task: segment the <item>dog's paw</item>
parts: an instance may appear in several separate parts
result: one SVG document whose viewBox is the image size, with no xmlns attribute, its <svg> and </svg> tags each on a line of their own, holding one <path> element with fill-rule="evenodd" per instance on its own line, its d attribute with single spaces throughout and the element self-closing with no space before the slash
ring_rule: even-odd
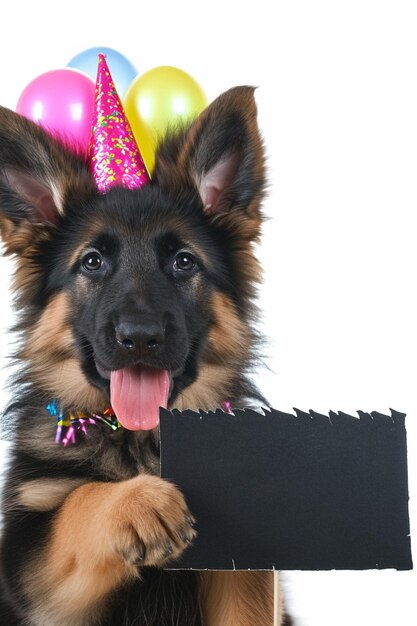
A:
<svg viewBox="0 0 417 626">
<path fill-rule="evenodd" d="M 187 506 L 183 495 L 177 487 L 170 483 L 155 476 L 143 475 L 120 484 L 122 494 L 116 501 L 112 513 L 112 527 L 114 532 L 115 548 L 126 564 L 135 568 L 143 566 L 163 566 L 169 561 L 178 558 L 182 553 L 192 542 L 196 535 L 194 528 L 195 521 Z"/>
</svg>

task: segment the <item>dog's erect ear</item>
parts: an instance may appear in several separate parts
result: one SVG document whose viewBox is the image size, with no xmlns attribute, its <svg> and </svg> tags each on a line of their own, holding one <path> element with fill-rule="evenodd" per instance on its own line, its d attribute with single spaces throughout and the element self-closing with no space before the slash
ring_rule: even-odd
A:
<svg viewBox="0 0 417 626">
<path fill-rule="evenodd" d="M 155 182 L 166 188 L 177 189 L 190 183 L 197 187 L 206 213 L 216 215 L 216 219 L 222 219 L 239 223 L 241 235 L 245 230 L 247 238 L 256 238 L 259 233 L 260 215 L 259 207 L 265 187 L 265 171 L 263 147 L 257 123 L 257 112 L 253 87 L 236 87 L 222 94 L 207 107 L 180 138 L 170 137 L 163 141 L 156 155 L 156 165 L 154 175 Z"/>
<path fill-rule="evenodd" d="M 64 212 L 67 205 L 73 201 L 80 202 L 94 191 L 94 184 L 84 160 L 78 157 L 34 123 L 5 108 L 0 107 L 0 229 L 7 253 L 23 252 L 26 247 L 32 245 L 40 233 L 45 231 L 45 225 L 52 226 Z"/>
</svg>

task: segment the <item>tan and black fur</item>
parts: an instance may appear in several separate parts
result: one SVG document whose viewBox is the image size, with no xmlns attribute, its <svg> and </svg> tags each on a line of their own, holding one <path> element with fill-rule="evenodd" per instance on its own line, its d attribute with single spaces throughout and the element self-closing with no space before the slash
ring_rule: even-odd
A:
<svg viewBox="0 0 417 626">
<path fill-rule="evenodd" d="M 6 109 L 0 108 L 0 224 L 5 251 L 16 259 L 14 285 L 18 318 L 20 376 L 13 387 L 13 402 L 4 418 L 13 435 L 13 453 L 3 501 L 4 523 L 1 558 L 1 624 L 37 626 L 139 625 L 156 626 L 267 626 L 273 624 L 273 582 L 271 573 L 232 572 L 208 573 L 164 571 L 163 564 L 179 556 L 196 535 L 195 522 L 179 489 L 159 477 L 158 431 L 139 431 L 91 429 L 86 440 L 65 448 L 54 443 L 55 423 L 44 407 L 52 397 L 67 410 L 97 411 L 109 404 L 109 383 L 103 371 L 138 365 L 171 371 L 170 408 L 211 409 L 228 400 L 234 406 L 263 399 L 246 377 L 256 358 L 258 340 L 252 324 L 256 318 L 253 299 L 261 271 L 252 246 L 259 240 L 262 219 L 260 205 L 265 189 L 265 165 L 252 87 L 237 87 L 220 96 L 188 127 L 169 133 L 159 147 L 152 182 L 136 192 L 117 187 L 100 196 L 84 159 L 72 153 L 37 126 Z M 152 337 L 152 349 L 126 350 L 115 335 L 126 320 L 139 319 L 142 332 Z"/>
</svg>

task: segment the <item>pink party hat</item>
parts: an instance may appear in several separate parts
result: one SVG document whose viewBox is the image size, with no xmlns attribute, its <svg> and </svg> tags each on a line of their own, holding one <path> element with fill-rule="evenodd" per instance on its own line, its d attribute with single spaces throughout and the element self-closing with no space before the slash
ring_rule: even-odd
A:
<svg viewBox="0 0 417 626">
<path fill-rule="evenodd" d="M 129 123 L 127 119 L 110 73 L 104 54 L 99 54 L 95 96 L 95 106 L 93 114 L 92 129 L 88 153 L 88 157 L 97 186 L 99 192 L 104 193 L 114 186 L 122 186 L 131 189 L 138 189 L 149 182 L 150 178 Z"/>
</svg>

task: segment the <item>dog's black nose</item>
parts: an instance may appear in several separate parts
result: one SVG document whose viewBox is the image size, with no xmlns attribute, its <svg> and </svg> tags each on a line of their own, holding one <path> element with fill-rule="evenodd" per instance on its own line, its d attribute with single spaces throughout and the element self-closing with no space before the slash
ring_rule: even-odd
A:
<svg viewBox="0 0 417 626">
<path fill-rule="evenodd" d="M 164 343 L 165 337 L 165 330 L 163 326 L 156 321 L 130 322 L 132 321 L 120 321 L 115 328 L 117 342 L 128 350 L 145 352 L 151 349 L 156 348 Z"/>
</svg>

